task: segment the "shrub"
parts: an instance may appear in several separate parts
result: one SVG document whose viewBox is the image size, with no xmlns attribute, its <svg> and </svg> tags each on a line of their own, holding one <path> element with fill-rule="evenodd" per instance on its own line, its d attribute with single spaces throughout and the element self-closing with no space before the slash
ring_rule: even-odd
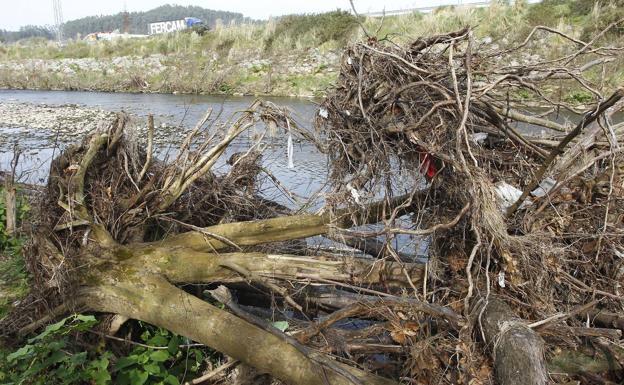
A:
<svg viewBox="0 0 624 385">
<path fill-rule="evenodd" d="M 156 384 L 161 385 L 180 385 L 180 379 L 189 376 L 197 376 L 205 366 L 206 359 L 216 353 L 201 346 L 190 345 L 190 341 L 166 330 L 138 322 L 142 344 L 136 344 L 127 356 L 117 358 L 110 352 L 101 353 L 98 349 L 85 350 L 75 343 L 79 333 L 88 331 L 98 323 L 94 316 L 76 314 L 48 326 L 38 335 L 28 340 L 26 344 L 13 351 L 0 350 L 0 384 L 40 385 L 49 384 L 67 385 L 80 384 L 107 385 L 111 384 L 130 385 Z"/>
<path fill-rule="evenodd" d="M 29 385 L 90 383 L 97 385 L 105 385 L 110 383 L 111 377 L 108 371 L 110 353 L 105 353 L 97 356 L 92 352 L 80 351 L 73 349 L 70 343 L 70 335 L 75 332 L 87 330 L 97 323 L 93 316 L 73 315 L 46 327 L 42 333 L 28 340 L 27 344 L 10 353 L 0 351 L 0 382 Z"/>
<path fill-rule="evenodd" d="M 572 92 L 565 97 L 566 102 L 580 103 L 578 104 L 588 103 L 592 101 L 593 97 L 593 95 L 589 92 L 585 90 L 578 90 Z"/>
<path fill-rule="evenodd" d="M 21 254 L 21 248 L 23 241 L 20 237 L 10 236 L 6 233 L 5 225 L 6 221 L 6 213 L 4 197 L 4 190 L 0 187 L 0 319 L 9 311 L 12 302 L 25 296 L 29 289 L 28 278 L 24 261 Z M 17 216 L 18 224 L 24 220 L 30 208 L 26 200 L 18 194 L 17 205 Z"/>
<path fill-rule="evenodd" d="M 140 337 L 144 344 L 150 346 L 163 347 L 158 349 L 148 348 L 141 346 L 136 346 L 128 356 L 118 359 L 112 369 L 116 374 L 114 383 L 121 385 L 165 384 L 174 385 L 180 385 L 180 379 L 187 375 L 196 375 L 204 365 L 206 356 L 205 351 L 198 347 L 181 349 L 180 345 L 191 341 L 170 332 L 165 329 L 154 327 L 150 325 L 139 323 L 143 331 Z"/>
<path fill-rule="evenodd" d="M 571 16 L 571 7 L 572 1 L 568 0 L 545 0 L 540 3 L 530 6 L 527 15 L 527 21 L 530 26 L 542 25 L 554 27 L 558 24 L 561 18 L 565 18 Z"/>
<path fill-rule="evenodd" d="M 0 186 L 0 255 L 5 254 L 14 255 L 18 253 L 21 245 L 21 239 L 10 236 L 6 233 L 6 217 L 5 194 L 4 189 Z M 24 220 L 30 209 L 28 202 L 22 196 L 18 194 L 17 198 L 16 213 L 18 223 Z"/>
<path fill-rule="evenodd" d="M 587 41 L 591 40 L 596 35 L 606 28 L 611 24 L 624 19 L 624 0 L 618 0 L 609 3 L 607 2 L 598 4 L 595 15 L 592 11 L 593 5 L 588 13 L 592 13 L 588 21 L 586 22 L 582 32 L 581 38 Z M 624 22 L 620 22 L 609 30 L 605 36 L 607 38 L 619 37 L 624 36 Z"/>
<path fill-rule="evenodd" d="M 288 41 L 289 48 L 296 48 L 295 38 L 300 39 L 309 36 L 313 37 L 315 45 L 318 46 L 330 41 L 335 41 L 342 45 L 346 44 L 354 30 L 358 25 L 358 21 L 356 17 L 345 11 L 334 11 L 329 13 L 297 15 L 290 15 L 279 18 L 275 26 L 274 32 L 267 37 L 265 41 L 265 49 L 270 50 L 273 46 L 281 44 L 280 40 Z"/>
</svg>

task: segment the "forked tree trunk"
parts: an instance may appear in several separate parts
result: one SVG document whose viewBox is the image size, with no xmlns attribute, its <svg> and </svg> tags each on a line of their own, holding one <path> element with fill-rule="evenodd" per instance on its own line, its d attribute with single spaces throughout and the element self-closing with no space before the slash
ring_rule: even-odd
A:
<svg viewBox="0 0 624 385">
<path fill-rule="evenodd" d="M 115 313 L 154 324 L 202 343 L 251 366 L 264 373 L 268 373 L 290 384 L 305 385 L 329 384 L 334 385 L 353 385 L 354 382 L 303 353 L 283 339 L 191 295 L 172 285 L 164 278 L 154 275 L 132 275 L 123 280 L 111 277 L 109 282 L 95 289 L 87 290 L 83 295 L 90 308 L 95 311 Z M 395 382 L 346 366 L 341 366 L 363 384 L 380 385 L 389 385 Z"/>
</svg>

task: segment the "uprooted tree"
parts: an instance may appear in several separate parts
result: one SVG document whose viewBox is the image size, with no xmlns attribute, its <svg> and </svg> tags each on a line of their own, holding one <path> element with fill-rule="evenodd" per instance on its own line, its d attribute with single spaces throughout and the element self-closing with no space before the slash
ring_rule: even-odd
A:
<svg viewBox="0 0 624 385">
<path fill-rule="evenodd" d="M 415 383 L 468 383 L 493 379 L 500 384 L 545 384 L 550 376 L 575 376 L 584 382 L 622 378 L 624 351 L 621 343 L 624 269 L 621 123 L 613 122 L 624 94 L 621 87 L 608 96 L 586 74 L 597 67 L 608 66 L 621 49 L 579 40 L 540 26 L 517 48 L 493 52 L 477 45 L 469 28 L 446 35 L 420 38 L 405 48 L 372 40 L 347 48 L 337 84 L 321 105 L 314 135 L 298 127 L 285 110 L 261 101 L 238 113 L 228 127 L 204 128 L 210 113 L 191 131 L 170 164 L 152 157 L 152 130 L 144 148 L 128 137 L 127 118 L 121 114 L 113 125 L 66 149 L 54 162 L 26 256 L 37 290 L 2 324 L 3 335 L 25 335 L 72 310 L 111 313 L 152 323 L 196 340 L 289 384 L 393 384 L 403 377 Z M 259 143 L 229 159 L 229 172 L 219 176 L 212 170 L 231 142 L 245 131 L 263 129 L 304 135 L 330 157 L 330 188 L 322 212 L 300 215 L 261 196 L 256 181 L 262 167 Z M 284 335 L 238 305 L 228 287 L 245 296 L 245 283 L 263 288 L 280 305 L 306 317 L 292 319 L 295 331 Z M 539 34 L 556 34 L 574 47 L 573 53 L 557 59 L 521 65 L 509 64 Z M 575 108 L 552 96 L 554 88 L 574 85 L 592 93 L 596 102 L 573 124 L 555 119 L 560 110 L 576 114 Z M 404 235 L 431 239 L 426 262 L 419 261 L 392 247 L 393 238 Z M 320 234 L 357 250 L 348 254 L 310 248 L 304 240 Z M 210 285 L 212 295 L 230 310 L 221 309 L 178 287 L 188 283 Z M 367 365 L 367 355 L 385 353 L 399 363 L 392 371 Z M 362 330 L 335 327 L 342 320 L 355 318 L 377 321 Z M 522 104 L 519 91 L 530 93 L 541 109 Z"/>
</svg>

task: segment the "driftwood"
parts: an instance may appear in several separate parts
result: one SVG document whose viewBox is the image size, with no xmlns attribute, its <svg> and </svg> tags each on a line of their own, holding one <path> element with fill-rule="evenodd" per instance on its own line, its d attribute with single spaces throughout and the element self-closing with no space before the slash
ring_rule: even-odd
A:
<svg viewBox="0 0 624 385">
<path fill-rule="evenodd" d="M 34 291 L 10 316 L 0 321 L 0 336 L 24 336 L 71 311 L 110 313 L 148 322 L 188 337 L 289 384 L 393 384 L 405 379 L 414 383 L 461 383 L 544 384 L 554 370 L 584 383 L 621 379 L 622 365 L 572 366 L 587 356 L 586 346 L 600 347 L 605 360 L 622 361 L 621 328 L 624 194 L 623 127 L 611 121 L 624 96 L 622 89 L 601 90 L 583 75 L 595 62 L 608 66 L 619 49 L 587 43 L 548 28 L 537 29 L 518 47 L 492 52 L 480 48 L 468 28 L 448 34 L 421 38 L 404 48 L 372 39 L 346 48 L 337 84 L 321 104 L 315 124 L 321 139 L 299 127 L 286 110 L 259 100 L 224 124 L 209 126 L 211 111 L 190 131 L 170 164 L 153 157 L 153 128 L 149 128 L 146 146 L 127 139 L 128 119 L 122 113 L 111 126 L 66 149 L 53 161 L 47 186 L 37 210 L 32 240 L 25 251 Z M 329 156 L 329 188 L 322 211 L 294 213 L 262 197 L 257 176 L 263 172 L 260 142 L 229 158 L 227 171 L 219 174 L 213 169 L 234 140 L 251 128 L 262 138 L 272 134 L 302 135 Z M 527 92 L 551 110 L 575 112 L 575 107 L 553 96 L 553 79 L 588 90 L 595 98 L 574 128 L 556 122 L 550 115 L 531 112 L 510 90 Z M 568 55 L 519 67 L 509 63 L 538 33 L 554 33 L 572 44 Z M 403 235 L 425 240 L 430 244 L 426 261 L 393 249 L 392 242 Z M 320 235 L 350 246 L 349 252 L 307 247 L 306 239 Z M 289 323 L 287 334 L 274 329 L 266 319 L 277 314 Z M 525 134 L 516 123 L 548 129 L 546 137 Z M 226 305 L 226 311 L 198 297 L 204 292 Z M 197 296 L 179 287 L 187 284 L 199 285 Z M 543 193 L 534 189 L 543 184 L 554 186 Z M 359 324 L 353 331 L 344 325 Z"/>
<path fill-rule="evenodd" d="M 4 189 L 4 199 L 6 223 L 5 231 L 8 236 L 15 236 L 17 228 L 17 202 L 15 178 L 16 174 L 16 168 L 19 161 L 20 152 L 15 146 L 11 166 L 11 171 L 4 176 L 0 176 L 0 185 L 2 185 Z"/>
<path fill-rule="evenodd" d="M 4 333 L 13 331 L 25 335 L 71 309 L 118 314 L 161 326 L 205 344 L 261 371 L 293 384 L 317 384 L 320 377 L 333 384 L 389 384 L 393 382 L 355 368 L 333 367 L 330 359 L 298 349 L 283 338 L 203 301 L 174 286 L 175 283 L 228 283 L 245 282 L 253 275 L 288 299 L 287 289 L 280 289 L 280 282 L 289 281 L 331 280 L 351 285 L 405 285 L 407 279 L 417 281 L 422 274 L 422 265 L 391 262 L 380 264 L 365 258 L 316 258 L 272 252 L 242 252 L 242 247 L 247 248 L 266 243 L 279 242 L 328 233 L 330 224 L 350 226 L 356 221 L 363 223 L 378 221 L 387 202 L 372 204 L 363 216 L 299 215 L 199 227 L 184 232 L 148 242 L 118 242 L 106 217 L 110 207 L 122 207 L 126 210 L 118 220 L 127 223 L 123 237 L 133 232 L 131 239 L 150 237 L 136 217 L 148 213 L 141 208 L 151 205 L 153 215 L 168 209 L 184 194 L 189 186 L 197 186 L 198 181 L 214 186 L 208 168 L 188 172 L 184 162 L 174 168 L 165 168 L 164 186 L 168 186 L 163 200 L 153 199 L 148 191 L 163 188 L 155 180 L 162 167 L 146 158 L 148 180 L 140 178 L 145 165 L 137 162 L 137 168 L 125 168 L 132 183 L 118 188 L 114 197 L 105 194 L 106 206 L 97 203 L 100 173 L 117 172 L 114 165 L 128 156 L 129 148 L 122 138 L 127 118 L 121 114 L 107 132 L 98 132 L 53 161 L 46 199 L 57 201 L 60 210 L 50 205 L 51 214 L 30 249 L 34 276 L 43 284 L 38 290 L 66 293 L 56 310 L 35 322 L 23 324 L 23 319 L 4 320 Z M 198 162 L 209 165 L 242 130 L 235 128 L 217 145 L 218 151 L 208 150 L 207 155 L 198 155 Z M 261 106 L 259 102 L 238 122 L 238 126 L 248 126 Z M 73 249 L 64 256 L 58 246 L 58 236 L 65 237 Z M 80 264 L 78 275 L 74 269 L 71 277 L 63 270 L 73 263 Z M 257 199 L 249 194 L 238 198 L 253 202 Z M 270 113 L 270 107 L 263 107 L 262 114 Z"/>
<path fill-rule="evenodd" d="M 532 330 L 512 312 L 511 308 L 503 301 L 497 298 L 491 297 L 483 299 L 482 308 L 479 308 L 478 329 L 482 334 L 486 343 L 492 350 L 496 383 L 503 385 L 538 385 L 547 384 L 548 378 L 545 362 L 544 342 L 538 334 Z"/>
</svg>

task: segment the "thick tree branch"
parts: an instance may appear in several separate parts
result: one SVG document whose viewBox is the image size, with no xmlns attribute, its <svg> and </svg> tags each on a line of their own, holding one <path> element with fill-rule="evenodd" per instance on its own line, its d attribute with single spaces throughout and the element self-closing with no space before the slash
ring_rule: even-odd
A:
<svg viewBox="0 0 624 385">
<path fill-rule="evenodd" d="M 239 222 L 217 225 L 206 228 L 202 231 L 192 231 L 168 237 L 160 241 L 143 244 L 144 248 L 182 246 L 194 250 L 211 252 L 229 247 L 233 243 L 239 246 L 247 246 L 305 238 L 325 234 L 330 230 L 332 226 L 347 228 L 352 226 L 378 222 L 382 220 L 385 213 L 390 213 L 392 209 L 409 199 L 409 195 L 402 195 L 391 200 L 372 203 L 363 210 L 354 212 L 350 209 L 343 209 L 338 211 L 333 215 L 326 213 L 318 215 L 308 214 L 244 222 Z M 228 240 L 229 242 L 216 238 L 211 238 L 209 234 L 215 234 Z M 410 207 L 405 207 L 400 214 L 409 211 Z"/>
<path fill-rule="evenodd" d="M 421 282 L 425 265 L 378 261 L 365 258 L 326 257 L 316 258 L 292 255 L 256 253 L 203 253 L 180 247 L 178 248 L 157 248 L 143 250 L 139 253 L 125 249 L 120 253 L 126 260 L 120 264 L 122 268 L 144 269 L 154 274 L 159 274 L 174 282 L 214 283 L 219 282 L 240 282 L 246 279 L 228 266 L 232 264 L 239 266 L 252 274 L 266 278 L 285 280 L 299 280 L 304 281 L 322 279 L 328 279 L 360 285 L 375 284 L 383 284 L 404 286 L 407 279 L 403 271 L 404 267 L 413 282 Z"/>
<path fill-rule="evenodd" d="M 325 383 L 335 385 L 353 385 L 353 382 L 332 370 L 309 358 L 296 348 L 281 338 L 201 300 L 177 288 L 158 276 L 143 275 L 139 276 L 131 275 L 122 280 L 112 279 L 110 283 L 84 293 L 94 311 L 117 313 L 162 327 L 202 343 L 255 368 L 262 372 L 270 373 L 277 378 L 293 385 L 316 385 Z M 392 381 L 353 368 L 349 371 L 363 383 L 375 385 L 391 385 Z"/>
</svg>

